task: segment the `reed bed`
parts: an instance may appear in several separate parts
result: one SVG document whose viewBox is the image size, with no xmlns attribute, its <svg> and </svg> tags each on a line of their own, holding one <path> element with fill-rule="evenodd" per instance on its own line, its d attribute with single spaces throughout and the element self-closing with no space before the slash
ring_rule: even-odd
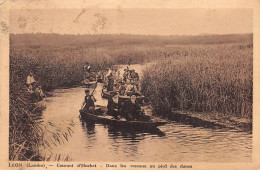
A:
<svg viewBox="0 0 260 173">
<path fill-rule="evenodd" d="M 50 160 L 51 155 L 47 157 L 41 155 L 40 150 L 41 148 L 51 150 L 53 146 L 61 145 L 64 141 L 68 141 L 69 138 L 73 132 L 72 127 L 74 126 L 74 122 L 72 120 L 69 124 L 65 129 L 60 129 L 50 122 L 44 124 L 41 114 L 43 109 L 39 107 L 36 107 L 36 104 L 31 102 L 30 95 L 25 92 L 21 89 L 19 85 L 11 85 L 10 99 L 9 130 L 9 160 L 16 161 L 35 161 Z M 63 160 L 60 161 L 70 161 L 68 156 Z M 49 129 L 58 129 L 54 132 Z M 59 155 L 58 160 L 62 159 Z"/>
<path fill-rule="evenodd" d="M 83 66 L 85 62 L 89 62 L 91 64 L 93 72 L 103 68 L 110 67 L 116 64 L 125 64 L 129 62 L 133 64 L 136 63 L 144 63 L 150 60 L 165 58 L 165 55 L 162 47 L 136 46 L 124 46 L 119 49 L 112 48 L 108 46 L 106 47 L 91 48 L 83 47 L 44 48 L 11 48 L 10 55 L 10 83 L 22 83 L 24 85 L 26 78 L 30 71 L 31 71 L 35 74 L 36 78 L 45 90 L 50 90 L 59 87 L 68 87 L 79 84 L 83 79 Z"/>
<path fill-rule="evenodd" d="M 10 92 L 10 105 L 9 128 L 9 160 L 41 160 L 38 152 L 38 148 L 40 144 L 40 139 L 43 132 L 41 126 L 42 119 L 39 115 L 41 111 L 33 112 L 34 105 L 30 103 L 28 96 L 22 92 L 20 93 L 14 92 Z M 28 136 L 29 138 L 31 140 L 28 140 Z"/>
<path fill-rule="evenodd" d="M 197 112 L 215 113 L 227 118 L 234 117 L 241 118 L 252 119 L 252 103 L 253 81 L 253 53 L 252 44 L 224 44 L 220 45 L 203 45 L 179 47 L 178 49 L 184 52 L 186 51 L 185 56 L 172 56 L 167 59 L 156 63 L 143 71 L 142 90 L 145 96 L 149 97 L 155 111 L 159 114 L 164 114 L 171 115 L 172 110 L 190 111 Z"/>
</svg>

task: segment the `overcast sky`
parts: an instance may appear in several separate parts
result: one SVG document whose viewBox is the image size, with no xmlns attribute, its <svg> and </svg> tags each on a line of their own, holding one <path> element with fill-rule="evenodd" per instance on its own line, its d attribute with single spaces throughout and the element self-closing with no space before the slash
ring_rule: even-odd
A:
<svg viewBox="0 0 260 173">
<path fill-rule="evenodd" d="M 71 34 L 119 34 L 156 35 L 189 35 L 212 34 L 250 33 L 252 33 L 253 27 L 252 10 L 242 9 L 123 9 L 117 8 L 119 9 L 77 9 L 73 10 L 69 9 L 54 9 L 22 10 L 18 9 L 10 11 L 10 29 L 12 33 L 48 33 Z"/>
</svg>

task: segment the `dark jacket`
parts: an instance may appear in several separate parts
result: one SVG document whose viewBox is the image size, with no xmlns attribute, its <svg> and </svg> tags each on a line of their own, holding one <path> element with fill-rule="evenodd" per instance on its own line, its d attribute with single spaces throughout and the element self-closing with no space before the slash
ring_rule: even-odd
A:
<svg viewBox="0 0 260 173">
<path fill-rule="evenodd" d="M 107 107 L 108 111 L 107 114 L 110 115 L 114 116 L 118 116 L 119 114 L 120 105 L 117 103 L 115 103 L 111 98 L 110 100 L 109 98 Z"/>
<path fill-rule="evenodd" d="M 108 76 L 108 84 L 107 91 L 113 91 L 114 85 L 114 79 L 112 73 Z"/>
<path fill-rule="evenodd" d="M 92 100 L 91 96 L 85 96 L 85 105 L 84 109 L 88 111 L 90 107 L 95 107 L 94 101 Z"/>
<path fill-rule="evenodd" d="M 126 83 L 127 77 L 127 71 L 125 71 L 123 75 L 123 81 L 125 81 Z"/>
<path fill-rule="evenodd" d="M 139 118 L 141 113 L 141 108 L 139 104 L 137 102 L 134 104 L 130 101 L 125 101 L 122 107 L 121 111 L 123 116 L 128 120 L 128 119 L 130 120 L 134 120 Z"/>
</svg>

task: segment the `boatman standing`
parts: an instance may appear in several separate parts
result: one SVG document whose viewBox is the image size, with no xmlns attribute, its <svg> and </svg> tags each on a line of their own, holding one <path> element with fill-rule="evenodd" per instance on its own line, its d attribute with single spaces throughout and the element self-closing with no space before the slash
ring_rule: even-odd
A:
<svg viewBox="0 0 260 173">
<path fill-rule="evenodd" d="M 127 81 L 127 77 L 128 71 L 127 69 L 124 69 L 123 77 L 123 81 L 126 82 Z"/>
<path fill-rule="evenodd" d="M 85 90 L 85 94 L 86 94 L 84 103 L 83 104 L 84 108 L 82 109 L 86 111 L 86 112 L 95 113 L 95 104 L 96 100 L 94 96 L 91 94 L 89 90 Z"/>
<path fill-rule="evenodd" d="M 114 76 L 112 71 L 108 77 L 108 84 L 107 91 L 113 91 L 114 87 Z"/>
</svg>

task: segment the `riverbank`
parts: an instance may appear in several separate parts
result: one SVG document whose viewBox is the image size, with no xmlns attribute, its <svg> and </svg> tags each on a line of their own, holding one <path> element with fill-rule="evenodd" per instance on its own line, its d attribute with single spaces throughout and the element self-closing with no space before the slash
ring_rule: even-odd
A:
<svg viewBox="0 0 260 173">
<path fill-rule="evenodd" d="M 39 154 L 39 150 L 38 146 L 41 145 L 43 134 L 42 118 L 41 116 L 44 106 L 42 102 L 31 103 L 30 96 L 25 94 L 24 92 L 16 93 L 10 92 L 10 103 L 9 126 L 9 160 L 18 161 L 16 160 L 31 161 L 36 161 L 43 160 Z"/>
<path fill-rule="evenodd" d="M 196 126 L 206 127 L 213 128 L 227 128 L 234 129 L 239 131 L 252 132 L 252 122 L 250 119 L 242 118 L 238 118 L 234 117 L 226 118 L 227 117 L 220 114 L 214 113 L 199 113 L 184 111 L 172 111 L 172 116 L 168 117 L 171 120 L 175 120 L 175 121 Z"/>
<path fill-rule="evenodd" d="M 195 127 L 201 127 L 215 129 L 221 128 L 225 128 L 232 129 L 240 131 L 252 133 L 252 122 L 250 119 L 242 118 L 238 118 L 230 116 L 229 117 L 231 118 L 225 118 L 228 117 L 217 113 L 206 113 L 200 112 L 182 111 L 173 109 L 169 112 L 164 114 L 156 114 L 151 105 L 147 105 L 142 107 L 147 110 L 151 110 L 151 112 L 148 112 L 148 115 L 151 116 L 155 115 L 164 119 L 168 121 L 174 121 L 182 124 L 191 125 Z"/>
</svg>

